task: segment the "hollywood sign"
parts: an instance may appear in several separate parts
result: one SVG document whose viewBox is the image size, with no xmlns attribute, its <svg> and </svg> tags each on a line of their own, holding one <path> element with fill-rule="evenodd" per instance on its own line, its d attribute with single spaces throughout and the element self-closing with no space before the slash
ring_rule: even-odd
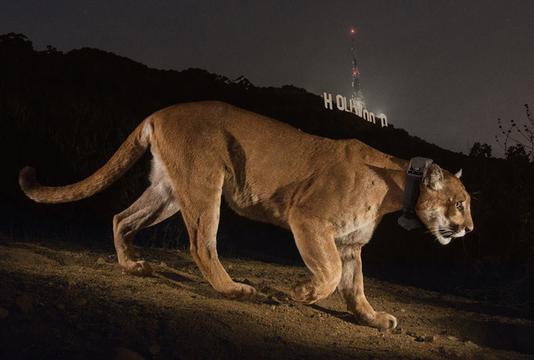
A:
<svg viewBox="0 0 534 360">
<path fill-rule="evenodd" d="M 356 103 L 357 102 L 353 99 L 346 100 L 348 99 L 344 96 L 340 95 L 335 95 L 324 92 L 323 95 L 324 105 L 326 109 L 334 110 L 334 99 L 337 110 L 349 112 L 357 115 L 365 120 L 374 124 L 376 124 L 377 119 L 380 120 L 381 127 L 387 127 L 388 123 L 387 118 L 385 114 L 376 114 L 367 110 L 366 108 Z"/>
</svg>

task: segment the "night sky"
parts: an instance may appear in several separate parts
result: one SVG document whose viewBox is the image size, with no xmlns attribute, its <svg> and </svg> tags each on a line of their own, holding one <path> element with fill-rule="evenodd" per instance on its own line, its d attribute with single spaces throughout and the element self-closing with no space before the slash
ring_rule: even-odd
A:
<svg viewBox="0 0 534 360">
<path fill-rule="evenodd" d="M 530 103 L 534 108 L 534 1 L 428 1 L 195 1 L 21 1 L 0 1 L 0 33 L 17 32 L 26 34 L 39 50 L 50 44 L 63 51 L 86 46 L 107 50 L 157 68 L 181 70 L 190 67 L 198 67 L 233 78 L 243 75 L 256 85 L 265 86 L 295 85 L 317 94 L 324 91 L 349 95 L 351 66 L 348 30 L 353 24 L 360 28 L 358 45 L 362 86 L 369 110 L 386 113 L 394 125 L 446 148 L 467 152 L 474 141 L 492 142 L 497 131 L 496 118 L 525 120 L 523 104 Z"/>
</svg>

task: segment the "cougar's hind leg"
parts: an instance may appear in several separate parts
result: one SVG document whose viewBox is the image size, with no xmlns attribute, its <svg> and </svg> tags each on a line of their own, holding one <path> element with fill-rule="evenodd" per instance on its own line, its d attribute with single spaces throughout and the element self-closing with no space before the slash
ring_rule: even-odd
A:
<svg viewBox="0 0 534 360">
<path fill-rule="evenodd" d="M 301 214 L 297 209 L 291 212 L 289 219 L 289 224 L 295 239 L 297 247 L 305 264 L 312 273 L 311 279 L 296 286 L 293 291 L 293 296 L 294 300 L 308 304 L 311 304 L 328 296 L 335 290 L 340 280 L 342 271 L 342 266 L 335 242 L 333 232 L 326 223 L 315 217 L 308 216 Z"/>
<path fill-rule="evenodd" d="M 202 183 L 190 181 L 187 189 L 182 188 L 183 192 L 180 200 L 183 204 L 182 214 L 188 230 L 191 255 L 202 273 L 214 289 L 230 297 L 246 297 L 251 296 L 256 292 L 254 288 L 248 285 L 234 282 L 223 267 L 218 257 L 216 241 L 216 237 L 219 220 L 222 191 L 224 176 L 223 172 L 217 173 L 212 169 L 210 174 L 191 174 L 196 178 L 202 178 L 206 179 Z"/>
<path fill-rule="evenodd" d="M 133 238 L 138 231 L 142 229 L 156 224 L 175 214 L 180 209 L 169 187 L 161 183 L 151 185 L 129 208 L 114 216 L 113 221 L 114 243 L 116 250 L 119 264 L 123 268 L 125 272 L 138 275 L 148 275 L 152 272 L 150 266 L 143 260 L 135 260 L 136 255 L 132 243 Z"/>
</svg>

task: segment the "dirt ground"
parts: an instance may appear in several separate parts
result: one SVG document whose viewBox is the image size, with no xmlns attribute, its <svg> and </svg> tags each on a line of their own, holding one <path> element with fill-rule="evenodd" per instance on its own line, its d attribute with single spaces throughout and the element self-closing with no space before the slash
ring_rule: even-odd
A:
<svg viewBox="0 0 534 360">
<path fill-rule="evenodd" d="M 366 295 L 377 310 L 385 310 L 397 316 L 400 328 L 386 332 L 359 325 L 347 312 L 339 295 L 335 294 L 313 306 L 304 306 L 288 299 L 287 294 L 293 284 L 307 276 L 306 268 L 234 259 L 222 259 L 233 279 L 254 285 L 261 293 L 255 300 L 247 301 L 228 300 L 213 291 L 202 277 L 187 253 L 160 249 L 142 249 L 143 254 L 156 271 L 153 277 L 138 277 L 121 274 L 112 250 L 90 249 L 59 242 L 27 243 L 2 241 L 0 245 L 0 359 L 46 358 L 93 359 L 100 358 L 157 359 L 164 358 L 187 359 L 297 359 L 320 358 L 327 359 L 392 358 L 451 359 L 455 358 L 514 359 L 534 358 L 534 321 L 520 318 L 514 310 L 476 302 L 466 299 L 366 278 Z"/>
</svg>

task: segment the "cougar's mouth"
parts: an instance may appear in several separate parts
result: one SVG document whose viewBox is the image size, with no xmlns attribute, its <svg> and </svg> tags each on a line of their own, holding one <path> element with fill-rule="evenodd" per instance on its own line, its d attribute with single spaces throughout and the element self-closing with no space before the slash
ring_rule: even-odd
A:
<svg viewBox="0 0 534 360">
<path fill-rule="evenodd" d="M 452 230 L 445 228 L 437 228 L 437 229 L 434 233 L 435 236 L 440 243 L 440 244 L 445 245 L 449 244 L 453 237 L 456 237 L 454 232 Z"/>
<path fill-rule="evenodd" d="M 434 233 L 434 234 L 439 242 L 443 245 L 447 245 L 454 238 L 460 238 L 466 235 L 466 233 L 465 229 L 464 229 L 460 231 L 454 231 L 446 227 L 437 227 L 437 229 Z"/>
</svg>

